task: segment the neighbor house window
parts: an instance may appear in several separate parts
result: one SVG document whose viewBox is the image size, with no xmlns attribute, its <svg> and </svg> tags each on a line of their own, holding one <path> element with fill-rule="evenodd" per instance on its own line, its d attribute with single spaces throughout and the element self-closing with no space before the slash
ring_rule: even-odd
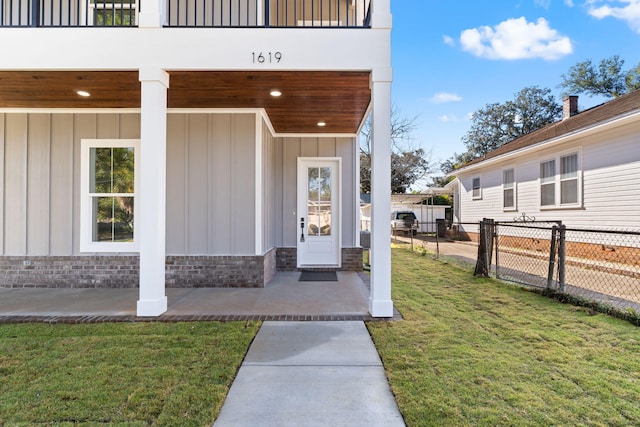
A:
<svg viewBox="0 0 640 427">
<path fill-rule="evenodd" d="M 562 155 L 555 159 L 546 161 L 540 164 L 540 199 L 541 207 L 575 207 L 581 204 L 580 191 L 581 186 L 579 156 L 578 153 L 570 153 L 572 154 Z M 555 167 L 559 164 L 559 168 Z"/>
<path fill-rule="evenodd" d="M 578 154 L 571 154 L 560 158 L 560 193 L 561 205 L 572 204 L 578 204 Z"/>
<path fill-rule="evenodd" d="M 82 140 L 81 174 L 82 172 L 81 185 L 82 196 L 81 203 L 81 252 L 115 252 L 138 251 L 138 245 L 136 237 L 136 200 L 138 192 L 139 162 L 139 140 Z"/>
<path fill-rule="evenodd" d="M 540 190 L 541 198 L 540 200 L 541 206 L 555 206 L 555 160 L 550 160 L 540 164 Z"/>
<path fill-rule="evenodd" d="M 480 177 L 476 177 L 472 179 L 472 199 L 479 199 L 482 197 Z"/>
<path fill-rule="evenodd" d="M 515 203 L 516 197 L 515 178 L 514 169 L 503 170 L 503 206 L 504 210 L 513 210 L 516 208 Z"/>
</svg>

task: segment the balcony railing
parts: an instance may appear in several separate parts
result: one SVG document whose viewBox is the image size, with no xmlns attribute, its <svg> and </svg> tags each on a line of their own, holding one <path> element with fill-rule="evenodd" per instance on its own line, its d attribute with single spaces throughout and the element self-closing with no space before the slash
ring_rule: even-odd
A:
<svg viewBox="0 0 640 427">
<path fill-rule="evenodd" d="M 370 26 L 371 0 L 166 0 L 165 27 L 268 27 L 365 28 Z M 136 27 L 138 15 L 142 7 L 141 0 L 0 0 L 0 27 Z"/>
</svg>

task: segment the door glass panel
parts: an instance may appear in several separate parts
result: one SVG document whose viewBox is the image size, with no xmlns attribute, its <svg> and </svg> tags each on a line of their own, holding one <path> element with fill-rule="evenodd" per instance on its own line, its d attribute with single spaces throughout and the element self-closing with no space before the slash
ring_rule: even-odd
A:
<svg viewBox="0 0 640 427">
<path fill-rule="evenodd" d="M 320 182 L 319 194 L 320 198 L 319 202 L 320 208 L 320 232 L 322 236 L 331 236 L 331 168 L 325 167 L 320 169 L 320 177 L 319 184 Z"/>
<path fill-rule="evenodd" d="M 324 167 L 322 168 L 308 168 L 308 185 L 307 206 L 308 236 L 331 236 L 331 168 Z"/>
</svg>

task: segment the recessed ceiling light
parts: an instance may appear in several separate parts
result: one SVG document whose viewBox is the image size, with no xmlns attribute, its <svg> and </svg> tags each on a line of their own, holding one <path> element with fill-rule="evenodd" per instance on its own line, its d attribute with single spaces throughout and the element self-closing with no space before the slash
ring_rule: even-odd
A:
<svg viewBox="0 0 640 427">
<path fill-rule="evenodd" d="M 277 90 L 278 89 L 273 89 L 272 91 L 271 89 L 270 95 L 274 97 L 278 97 L 282 95 L 281 91 Z"/>
<path fill-rule="evenodd" d="M 84 97 L 88 97 L 91 96 L 89 92 L 81 90 L 79 90 L 75 92 L 80 96 Z"/>
<path fill-rule="evenodd" d="M 326 123 L 323 121 L 319 121 L 317 124 L 317 126 L 322 127 L 326 126 Z"/>
</svg>

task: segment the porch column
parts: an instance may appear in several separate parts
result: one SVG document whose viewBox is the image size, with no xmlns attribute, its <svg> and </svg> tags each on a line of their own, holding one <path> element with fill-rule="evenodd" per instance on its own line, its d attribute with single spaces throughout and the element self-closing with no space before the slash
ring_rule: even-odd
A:
<svg viewBox="0 0 640 427">
<path fill-rule="evenodd" d="M 140 13 L 138 15 L 138 28 L 159 28 L 163 26 L 165 20 L 166 0 L 144 0 Z"/>
<path fill-rule="evenodd" d="M 376 0 L 371 3 L 371 27 L 377 29 L 388 28 L 390 29 L 392 25 L 392 17 L 391 13 L 390 0 Z"/>
<path fill-rule="evenodd" d="M 139 79 L 141 83 L 141 151 L 140 156 L 141 180 L 139 200 L 139 217 L 135 224 L 139 231 L 140 247 L 140 270 L 139 299 L 137 305 L 137 316 L 158 316 L 167 310 L 167 298 L 165 294 L 165 257 L 166 211 L 166 138 L 167 90 L 169 86 L 169 74 L 156 66 L 150 66 L 139 69 Z"/>
<path fill-rule="evenodd" d="M 391 259 L 390 238 L 391 178 L 391 88 L 392 72 L 391 68 L 373 69 L 371 80 L 372 98 L 372 137 L 371 160 L 371 286 L 369 304 L 370 313 L 374 317 L 393 317 L 393 304 L 391 298 Z"/>
</svg>

